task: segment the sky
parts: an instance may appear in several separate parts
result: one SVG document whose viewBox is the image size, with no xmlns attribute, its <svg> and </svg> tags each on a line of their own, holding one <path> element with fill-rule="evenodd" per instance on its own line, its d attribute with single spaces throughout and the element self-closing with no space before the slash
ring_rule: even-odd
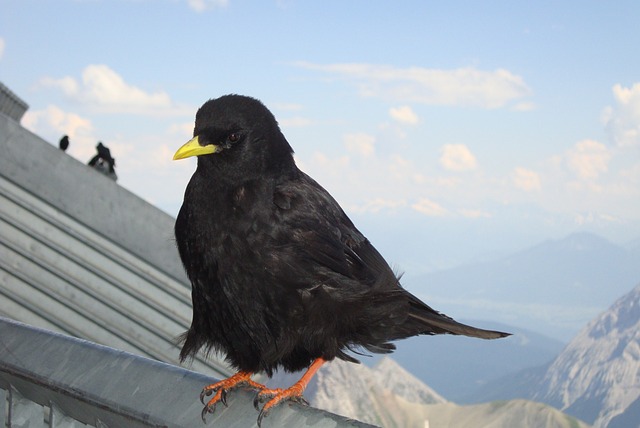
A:
<svg viewBox="0 0 640 428">
<path fill-rule="evenodd" d="M 191 137 L 195 112 L 204 101 L 232 92 L 257 97 L 271 109 L 296 153 L 296 163 L 332 193 L 354 221 L 395 267 L 416 274 L 501 255 L 576 232 L 591 232 L 623 245 L 640 238 L 640 60 L 639 1 L 517 1 L 392 1 L 86 0 L 0 0 L 0 80 L 31 106 L 21 124 L 55 146 L 64 133 L 70 136 L 69 154 L 86 163 L 94 154 L 98 140 L 108 146 L 116 160 L 118 183 L 173 215 L 177 215 L 186 185 L 195 168 L 195 160 L 171 161 L 174 151 Z"/>
</svg>

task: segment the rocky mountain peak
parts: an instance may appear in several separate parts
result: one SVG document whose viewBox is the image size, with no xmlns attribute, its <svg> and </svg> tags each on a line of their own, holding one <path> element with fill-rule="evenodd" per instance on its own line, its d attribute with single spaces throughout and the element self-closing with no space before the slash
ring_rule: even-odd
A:
<svg viewBox="0 0 640 428">
<path fill-rule="evenodd" d="M 598 427 L 604 427 L 616 416 L 623 413 L 640 395 L 640 284 L 633 290 L 616 301 L 612 306 L 589 323 L 567 346 L 551 365 L 543 379 L 541 388 L 533 398 L 553 405 Z"/>
</svg>

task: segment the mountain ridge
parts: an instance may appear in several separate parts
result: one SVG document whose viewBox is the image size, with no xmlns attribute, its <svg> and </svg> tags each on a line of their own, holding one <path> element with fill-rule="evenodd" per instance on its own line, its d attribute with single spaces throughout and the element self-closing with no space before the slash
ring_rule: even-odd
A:
<svg viewBox="0 0 640 428">
<path fill-rule="evenodd" d="M 542 426 L 556 428 L 589 428 L 587 424 L 548 405 L 526 400 L 497 401 L 470 405 L 459 405 L 446 400 L 390 358 L 385 356 L 376 366 L 372 367 L 336 360 L 322 367 L 312 380 L 305 395 L 312 406 L 348 417 L 388 428 L 417 428 L 445 426 L 454 426 L 458 428 L 475 428 L 479 427 L 508 428 L 515 426 L 522 428 L 536 428 Z M 294 375 L 287 374 L 276 375 L 275 382 L 281 382 Z"/>
<path fill-rule="evenodd" d="M 550 363 L 567 344 L 529 330 L 494 322 L 474 320 L 460 320 L 471 325 L 513 333 L 510 337 L 493 341 L 487 341 L 458 336 L 445 335 L 428 337 L 420 336 L 407 339 L 398 343 L 397 349 L 391 357 L 403 367 L 446 398 L 462 404 L 474 404 L 482 401 L 482 396 L 477 396 L 473 393 L 484 385 L 511 373 Z"/>
<path fill-rule="evenodd" d="M 619 298 L 606 310 L 594 317 L 556 357 L 547 364 L 513 373 L 491 382 L 474 392 L 473 400 L 488 400 L 522 398 L 543 402 L 592 424 L 596 428 L 627 428 L 640 426 L 640 283 L 630 291 Z"/>
<path fill-rule="evenodd" d="M 531 398 L 548 403 L 599 427 L 605 427 L 615 417 L 622 414 L 640 398 L 640 283 L 629 292 L 617 300 L 612 306 L 589 323 L 550 365 L 538 388 Z"/>
<path fill-rule="evenodd" d="M 492 261 L 462 265 L 457 267 L 416 276 L 405 275 L 405 286 L 418 296 L 454 318 L 460 317 L 482 319 L 490 314 L 493 320 L 535 331 L 567 342 L 589 321 L 637 283 L 640 279 L 640 248 L 632 243 L 624 246 L 615 244 L 597 235 L 583 232 L 568 235 L 561 239 L 547 240 L 528 248 Z"/>
</svg>

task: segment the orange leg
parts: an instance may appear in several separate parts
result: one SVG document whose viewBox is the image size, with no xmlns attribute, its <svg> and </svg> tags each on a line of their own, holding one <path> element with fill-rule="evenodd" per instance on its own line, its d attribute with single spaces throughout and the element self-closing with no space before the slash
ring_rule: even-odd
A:
<svg viewBox="0 0 640 428">
<path fill-rule="evenodd" d="M 272 408 L 276 406 L 285 400 L 291 400 L 306 403 L 303 397 L 303 393 L 311 379 L 320 368 L 326 361 L 322 358 L 318 358 L 314 360 L 305 373 L 297 382 L 287 389 L 269 389 L 265 388 L 258 392 L 257 400 L 267 396 L 271 397 L 263 407 L 258 418 L 258 425 L 260 426 L 262 420 Z"/>
<path fill-rule="evenodd" d="M 202 418 L 204 422 L 206 413 L 213 413 L 218 402 L 222 402 L 225 406 L 227 405 L 226 400 L 227 391 L 239 386 L 247 386 L 261 390 L 267 389 L 265 385 L 256 382 L 250 379 L 253 373 L 244 371 L 241 371 L 228 378 L 207 386 L 202 391 L 200 395 L 200 400 L 204 403 L 205 396 L 209 396 L 213 393 L 216 393 L 206 404 L 202 412 Z"/>
</svg>

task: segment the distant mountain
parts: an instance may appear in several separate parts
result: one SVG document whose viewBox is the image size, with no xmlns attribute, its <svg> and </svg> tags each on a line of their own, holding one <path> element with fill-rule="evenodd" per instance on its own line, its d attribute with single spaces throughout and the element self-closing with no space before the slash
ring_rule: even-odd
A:
<svg viewBox="0 0 640 428">
<path fill-rule="evenodd" d="M 612 418 L 611 422 L 608 424 L 607 428 L 638 428 L 640 425 L 640 398 L 638 398 L 624 410 L 624 412 Z"/>
<path fill-rule="evenodd" d="M 630 241 L 625 244 L 624 247 L 628 250 L 634 252 L 638 255 L 640 255 L 640 238 L 638 238 Z"/>
<path fill-rule="evenodd" d="M 323 383 L 311 385 L 307 396 L 320 407 L 329 406 L 327 410 L 383 426 L 425 426 L 425 419 L 435 427 L 436 420 L 446 426 L 464 426 L 462 419 L 469 413 L 478 415 L 475 426 L 525 426 L 511 419 L 512 425 L 493 425 L 496 419 L 485 419 L 495 407 L 503 411 L 525 408 L 551 419 L 543 421 L 537 419 L 537 426 L 584 426 L 572 419 L 557 421 L 554 410 L 525 400 L 542 402 L 599 428 L 640 427 L 640 284 L 629 293 L 630 285 L 622 292 L 614 279 L 624 277 L 628 280 L 640 270 L 639 253 L 634 244 L 621 248 L 592 235 L 579 234 L 560 241 L 548 242 L 495 263 L 507 268 L 520 265 L 514 272 L 522 272 L 522 267 L 536 260 L 555 258 L 556 262 L 547 261 L 546 269 L 552 281 L 555 270 L 560 271 L 565 279 L 574 278 L 582 286 L 574 288 L 575 300 L 584 305 L 591 297 L 584 296 L 599 280 L 604 283 L 593 291 L 604 301 L 606 294 L 628 292 L 601 315 L 597 316 L 563 349 L 562 343 L 531 332 L 494 323 L 469 321 L 479 327 L 500 329 L 516 333 L 512 337 L 491 342 L 454 336 L 417 337 L 398 342 L 398 349 L 393 356 L 416 377 L 427 383 L 446 398 L 469 403 L 493 403 L 456 406 L 431 391 L 425 393 L 426 400 L 409 399 L 390 391 L 397 391 L 394 380 L 404 379 L 400 374 L 387 375 L 375 374 L 377 367 L 360 366 L 335 362 L 322 369 L 317 379 Z M 558 307 L 567 303 L 571 294 L 564 290 L 551 295 Z M 332 370 L 336 379 L 332 381 L 328 371 L 324 377 L 323 370 Z M 485 318 L 494 317 L 495 311 L 484 311 Z M 607 269 L 606 273 L 596 273 L 594 266 Z M 578 272 L 582 266 L 593 278 Z M 530 426 L 535 426 L 528 417 L 521 417 Z M 530 275 L 543 275 L 532 267 Z M 507 400 L 508 406 L 500 406 L 499 399 Z M 541 311 L 544 305 L 531 304 Z M 551 320 L 554 314 L 542 311 Z M 330 382 L 335 382 L 333 387 L 323 387 Z M 399 419 L 398 414 L 411 415 Z"/>
<path fill-rule="evenodd" d="M 640 428 L 640 284 L 618 300 L 607 310 L 592 320 L 565 348 L 551 363 L 535 368 L 530 368 L 492 381 L 474 393 L 473 401 L 486 400 L 525 398 L 547 403 L 598 427 Z"/>
<path fill-rule="evenodd" d="M 463 314 L 468 318 L 489 319 L 509 324 L 514 324 L 562 340 L 569 340 L 587 322 L 640 280 L 640 248 L 634 241 L 625 246 L 619 246 L 595 235 L 587 233 L 576 233 L 559 240 L 551 240 L 498 260 L 467 265 L 414 277 L 407 276 L 404 282 L 407 287 L 438 309 L 456 318 Z"/>
<path fill-rule="evenodd" d="M 357 365 L 340 361 L 334 361 L 318 374 L 314 397 L 309 397 L 311 404 L 316 407 L 346 416 L 385 427 L 400 426 L 407 426 L 407 416 L 402 409 L 402 401 L 423 404 L 445 403 L 447 401 L 388 357 L 384 358 L 376 367 L 370 368 L 364 365 Z"/>
<path fill-rule="evenodd" d="M 414 419 L 421 418 L 427 422 L 422 425 L 412 425 L 418 428 L 445 427 L 468 428 L 488 427 L 495 428 L 579 428 L 588 428 L 589 425 L 554 408 L 541 403 L 524 400 L 511 400 L 472 405 L 460 406 L 452 404 L 442 404 L 428 405 L 415 408 L 407 406 L 407 410 L 413 412 Z"/>
<path fill-rule="evenodd" d="M 338 361 L 334 361 L 322 368 L 312 382 L 305 395 L 312 405 L 332 412 L 387 428 L 399 427 L 408 428 L 417 428 L 447 426 L 454 426 L 458 428 L 475 428 L 479 427 L 508 428 L 516 426 L 520 428 L 548 427 L 563 428 L 585 428 L 589 426 L 549 406 L 524 400 L 497 402 L 466 406 L 460 406 L 447 401 L 392 360 L 386 356 L 374 368 Z"/>
<path fill-rule="evenodd" d="M 392 358 L 418 378 L 436 390 L 445 397 L 457 403 L 475 403 L 488 401 L 475 392 L 491 381 L 527 368 L 539 366 L 551 362 L 564 347 L 564 343 L 524 329 L 498 323 L 462 320 L 470 324 L 513 333 L 509 338 L 488 341 L 460 336 L 452 336 L 448 335 L 427 337 L 421 336 L 399 341 Z"/>
<path fill-rule="evenodd" d="M 635 420 L 635 425 L 624 425 L 628 427 L 640 425 L 640 379 L 640 284 L 630 292 L 619 299 L 606 311 L 589 323 L 551 364 L 531 397 L 536 400 L 550 404 L 594 425 L 594 427 L 605 427 L 615 419 L 617 425 L 628 418 Z"/>
<path fill-rule="evenodd" d="M 503 376 L 489 381 L 475 390 L 471 390 L 469 394 L 465 396 L 463 402 L 472 403 L 480 403 L 488 401 L 500 401 L 518 399 L 530 399 L 537 386 L 548 370 L 552 362 L 551 360 L 549 363 L 539 366 L 527 368 L 514 373 L 509 373 Z"/>
</svg>

